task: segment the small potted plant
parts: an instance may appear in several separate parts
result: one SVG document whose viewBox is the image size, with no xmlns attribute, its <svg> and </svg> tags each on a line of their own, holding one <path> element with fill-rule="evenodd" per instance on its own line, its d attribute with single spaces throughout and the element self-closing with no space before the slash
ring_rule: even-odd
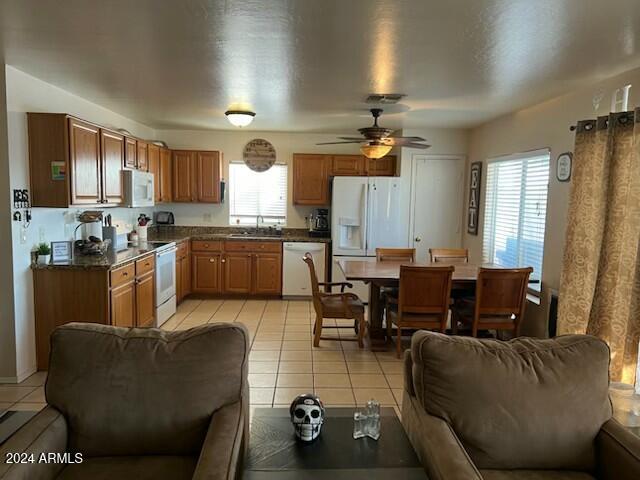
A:
<svg viewBox="0 0 640 480">
<path fill-rule="evenodd" d="M 50 263 L 50 259 L 51 249 L 49 243 L 40 243 L 37 248 L 37 263 L 40 265 L 46 265 Z"/>
</svg>

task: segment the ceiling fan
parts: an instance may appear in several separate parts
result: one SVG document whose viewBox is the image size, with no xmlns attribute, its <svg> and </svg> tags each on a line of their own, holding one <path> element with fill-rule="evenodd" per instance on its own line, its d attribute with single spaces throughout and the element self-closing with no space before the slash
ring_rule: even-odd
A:
<svg viewBox="0 0 640 480">
<path fill-rule="evenodd" d="M 366 157 L 376 159 L 385 156 L 395 146 L 423 149 L 429 148 L 431 146 L 420 142 L 427 141 L 423 138 L 414 136 L 407 137 L 399 136 L 392 136 L 393 130 L 388 128 L 378 126 L 378 119 L 381 115 L 383 110 L 379 108 L 372 108 L 370 111 L 374 119 L 374 123 L 371 127 L 367 127 L 358 129 L 362 137 L 338 137 L 343 141 L 318 143 L 317 145 L 344 144 L 357 143 L 361 144 L 361 151 Z"/>
</svg>

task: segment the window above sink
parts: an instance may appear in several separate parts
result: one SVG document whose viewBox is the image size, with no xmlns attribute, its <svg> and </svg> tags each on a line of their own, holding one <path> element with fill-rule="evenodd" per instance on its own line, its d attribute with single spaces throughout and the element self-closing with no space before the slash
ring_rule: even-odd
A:
<svg viewBox="0 0 640 480">
<path fill-rule="evenodd" d="M 287 195 L 287 166 L 283 164 L 275 164 L 268 170 L 264 172 L 254 172 L 243 163 L 232 162 L 229 166 L 229 225 L 236 226 L 257 226 L 259 221 L 259 226 L 276 225 L 286 226 Z"/>
</svg>

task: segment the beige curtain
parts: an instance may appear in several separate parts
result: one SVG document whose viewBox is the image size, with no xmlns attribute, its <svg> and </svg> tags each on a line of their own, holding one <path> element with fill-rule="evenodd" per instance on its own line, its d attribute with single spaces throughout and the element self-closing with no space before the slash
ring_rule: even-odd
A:
<svg viewBox="0 0 640 480">
<path fill-rule="evenodd" d="M 635 113 L 627 112 L 579 122 L 576 133 L 568 221 L 560 290 L 558 320 L 558 334 L 585 333 L 600 337 L 608 343 L 612 352 L 610 372 L 612 381 L 634 383 L 640 333 L 640 133 L 640 108 Z"/>
</svg>

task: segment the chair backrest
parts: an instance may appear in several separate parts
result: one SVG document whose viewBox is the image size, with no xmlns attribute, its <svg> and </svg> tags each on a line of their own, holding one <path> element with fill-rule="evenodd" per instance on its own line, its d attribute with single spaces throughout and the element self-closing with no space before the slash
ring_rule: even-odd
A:
<svg viewBox="0 0 640 480">
<path fill-rule="evenodd" d="M 171 332 L 153 328 L 125 328 L 89 323 L 70 323 L 55 329 L 51 336 L 51 351 L 48 376 L 45 389 L 47 402 L 65 415 L 69 429 L 68 444 L 71 451 L 82 451 L 86 456 L 196 455 L 200 452 L 214 412 L 223 406 L 245 401 L 248 396 L 247 374 L 249 349 L 248 332 L 241 323 L 216 323 L 181 331 Z"/>
<path fill-rule="evenodd" d="M 468 263 L 468 249 L 458 248 L 430 248 L 429 250 L 430 258 L 431 263 L 439 263 L 443 262 L 452 263 Z"/>
<path fill-rule="evenodd" d="M 376 248 L 376 257 L 377 261 L 390 261 L 414 263 L 416 250 L 415 248 Z"/>
<path fill-rule="evenodd" d="M 512 269 L 486 268 L 479 269 L 476 287 L 476 311 L 474 317 L 474 322 L 482 322 L 481 315 L 514 315 L 517 322 L 524 312 L 529 277 L 533 270 L 531 267 Z"/>
<path fill-rule="evenodd" d="M 400 272 L 398 308 L 400 316 L 407 314 L 436 314 L 443 315 L 445 320 L 449 310 L 452 276 L 454 270 L 453 266 L 434 267 L 401 265 Z"/>
<path fill-rule="evenodd" d="M 301 258 L 307 265 L 309 269 L 311 285 L 312 289 L 312 295 L 314 307 L 315 310 L 318 315 L 322 315 L 322 304 L 320 300 L 320 290 L 314 263 L 312 254 L 308 252 Z"/>
</svg>

